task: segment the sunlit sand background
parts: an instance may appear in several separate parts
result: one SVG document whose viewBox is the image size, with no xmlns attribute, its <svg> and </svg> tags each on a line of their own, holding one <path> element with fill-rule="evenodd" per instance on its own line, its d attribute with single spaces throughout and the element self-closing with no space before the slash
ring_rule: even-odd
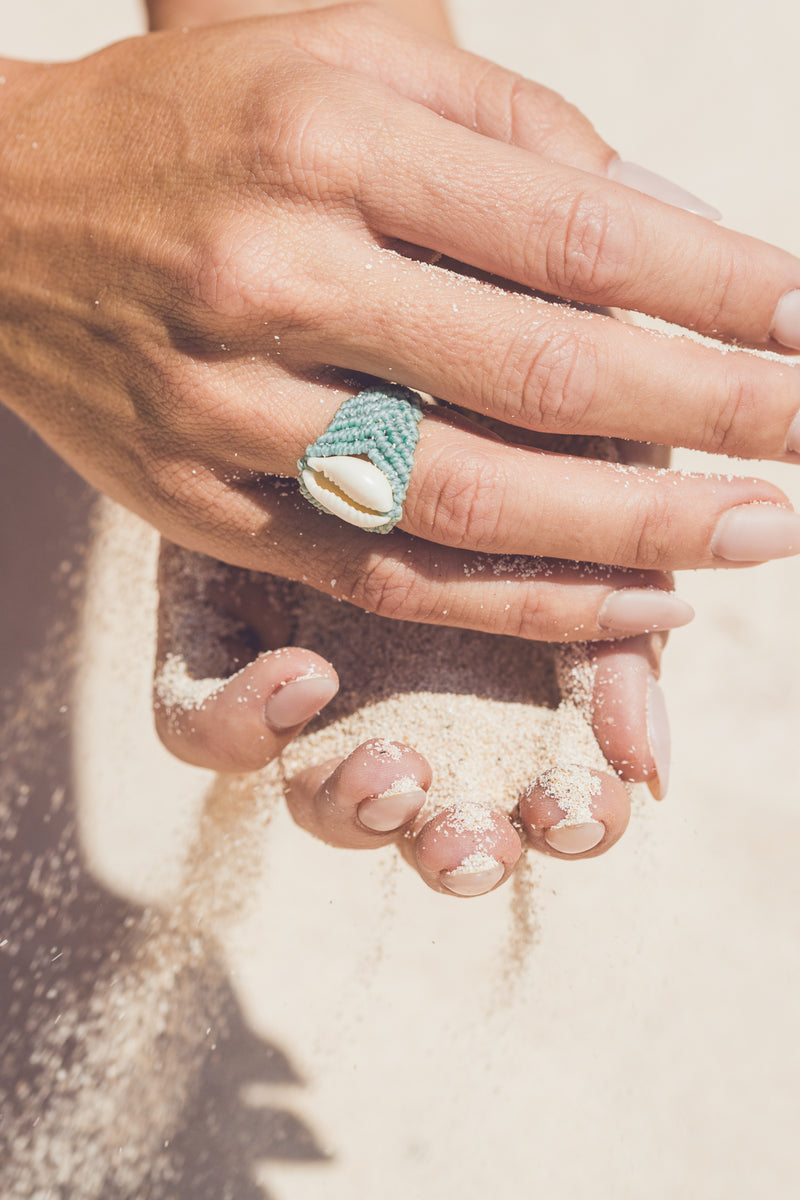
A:
<svg viewBox="0 0 800 1200">
<path fill-rule="evenodd" d="M 679 592 L 698 608 L 695 624 L 673 637 L 664 671 L 674 736 L 673 777 L 665 804 L 642 800 L 626 837 L 607 857 L 586 863 L 537 863 L 529 873 L 537 924 L 533 946 L 522 954 L 508 892 L 461 904 L 431 893 L 390 854 L 348 854 L 315 844 L 278 812 L 267 831 L 251 829 L 255 857 L 227 915 L 205 891 L 210 875 L 191 858 L 231 836 L 231 800 L 199 817 L 209 777 L 168 760 L 150 730 L 148 666 L 152 628 L 152 538 L 132 522 L 111 517 L 89 557 L 86 605 L 70 608 L 68 581 L 86 534 L 90 495 L 13 421 L 0 414 L 0 528 L 3 540 L 0 634 L 2 680 L 16 696 L 50 646 L 78 637 L 80 672 L 42 694 L 37 721 L 13 778 L 65 791 L 64 806 L 75 805 L 85 871 L 77 886 L 83 915 L 63 937 L 81 980 L 69 995 L 90 1007 L 87 965 L 93 938 L 103 965 L 119 930 L 138 922 L 149 903 L 160 913 L 160 968 L 178 1020 L 157 1042 L 148 1039 L 149 1004 L 161 1001 L 152 971 L 137 992 L 137 967 L 122 971 L 120 993 L 147 1010 L 131 1071 L 141 1077 L 149 1111 L 138 1114 L 124 1151 L 153 1160 L 88 1195 L 119 1200 L 258 1200 L 543 1197 L 553 1200 L 795 1197 L 800 1186 L 797 1015 L 800 1008 L 800 793 L 796 780 L 800 695 L 797 561 L 681 578 Z M 800 8 L 776 1 L 653 4 L 458 0 L 452 5 L 463 44 L 553 86 L 581 107 L 624 156 L 662 172 L 722 209 L 726 223 L 800 253 L 800 167 L 796 130 Z M 138 7 L 129 0 L 30 0 L 24 7 L 2 0 L 2 49 L 9 55 L 70 58 L 140 29 Z M 208 1005 L 208 1039 L 190 1059 L 195 1089 L 176 1129 L 159 1130 L 158 1089 L 170 1087 L 170 1039 L 204 1018 L 188 984 L 169 977 L 169 954 L 187 954 L 186 939 L 171 932 L 169 912 L 187 871 L 193 884 L 180 903 L 222 938 L 216 1000 Z M 113 1075 L 112 1033 L 87 1086 L 50 1125 L 78 1169 L 88 1140 L 103 1141 L 103 1072 Z M 800 475 L 770 464 L 757 468 L 800 505 Z M 27 854 L 51 856 L 51 821 L 27 828 Z M 682 452 L 678 464 L 703 470 L 730 464 Z M 54 957 L 60 955 L 58 897 L 50 897 Z M 110 1158 L 123 1153 L 124 1124 L 106 1139 Z M 102 1013 L 85 1037 L 104 1038 Z M 34 1177 L 46 1198 L 47 1170 Z"/>
</svg>

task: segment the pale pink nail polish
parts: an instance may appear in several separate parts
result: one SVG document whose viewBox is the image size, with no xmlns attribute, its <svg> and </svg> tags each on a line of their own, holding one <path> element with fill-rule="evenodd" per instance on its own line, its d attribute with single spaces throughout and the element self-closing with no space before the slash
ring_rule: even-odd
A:
<svg viewBox="0 0 800 1200">
<path fill-rule="evenodd" d="M 606 833 L 605 825 L 595 820 L 574 825 L 562 825 L 552 827 L 544 833 L 544 840 L 554 849 L 564 854 L 577 854 L 584 853 L 598 845 Z"/>
<path fill-rule="evenodd" d="M 358 809 L 359 820 L 365 827 L 374 832 L 385 833 L 397 829 L 411 819 L 420 809 L 427 799 L 424 789 L 414 789 L 402 793 L 386 794 L 363 801 Z"/>
<path fill-rule="evenodd" d="M 749 562 L 756 563 L 800 553 L 800 515 L 772 504 L 755 503 L 734 507 L 720 518 L 711 541 L 711 551 L 717 558 L 732 562 Z"/>
<path fill-rule="evenodd" d="M 481 895 L 491 891 L 503 877 L 505 869 L 503 865 L 489 855 L 477 853 L 468 858 L 455 869 L 441 872 L 440 879 L 445 888 L 454 894 L 466 897 Z"/>
<path fill-rule="evenodd" d="M 656 799 L 663 799 L 666 795 L 669 783 L 671 751 L 671 739 L 668 715 L 663 691 L 651 675 L 648 680 L 646 703 L 647 732 L 650 751 L 656 768 L 656 778 L 650 781 L 649 785 L 651 792 Z"/>
<path fill-rule="evenodd" d="M 794 418 L 787 433 L 785 452 L 800 456 L 800 411 Z"/>
<path fill-rule="evenodd" d="M 794 290 L 785 294 L 779 301 L 776 308 L 771 329 L 772 337 L 784 346 L 791 349 L 800 350 L 800 290 Z"/>
<path fill-rule="evenodd" d="M 337 683 L 332 678 L 321 676 L 309 676 L 304 678 L 290 681 L 280 686 L 266 702 L 264 709 L 265 719 L 272 729 L 278 732 L 282 732 L 311 719 L 315 715 L 329 702 L 338 690 Z"/>
<path fill-rule="evenodd" d="M 636 164 L 615 158 L 608 167 L 608 177 L 613 180 L 665 203 L 713 221 L 719 221 L 722 216 L 720 211 L 686 190 L 660 175 Z"/>
<path fill-rule="evenodd" d="M 694 611 L 691 606 L 673 594 L 662 590 L 629 588 L 619 590 L 607 596 L 598 613 L 598 625 L 608 632 L 618 634 L 631 634 L 674 629 L 688 624 L 694 618 Z"/>
</svg>

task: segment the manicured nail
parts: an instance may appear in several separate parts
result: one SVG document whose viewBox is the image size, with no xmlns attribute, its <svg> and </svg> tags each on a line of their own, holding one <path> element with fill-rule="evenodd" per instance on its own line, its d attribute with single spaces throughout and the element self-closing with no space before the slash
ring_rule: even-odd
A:
<svg viewBox="0 0 800 1200">
<path fill-rule="evenodd" d="M 338 690 L 337 683 L 331 678 L 320 676 L 310 676 L 283 684 L 266 702 L 264 710 L 265 719 L 272 729 L 279 733 L 309 720 L 321 710 L 332 698 Z"/>
<path fill-rule="evenodd" d="M 713 221 L 719 221 L 722 216 L 721 212 L 691 193 L 660 175 L 636 164 L 616 158 L 610 164 L 608 170 L 609 178 L 643 193 L 655 199 Z"/>
<path fill-rule="evenodd" d="M 451 892 L 457 895 L 467 897 L 485 894 L 494 888 L 503 876 L 505 868 L 487 853 L 475 853 L 465 860 L 456 869 L 441 872 L 440 877 L 442 884 Z"/>
<path fill-rule="evenodd" d="M 631 634 L 674 629 L 688 624 L 694 618 L 694 611 L 690 605 L 673 594 L 659 589 L 632 588 L 618 590 L 607 596 L 598 613 L 598 623 L 601 628 L 614 634 Z"/>
<path fill-rule="evenodd" d="M 785 452 L 800 456 L 800 412 L 798 412 L 791 424 L 787 433 Z"/>
<path fill-rule="evenodd" d="M 800 290 L 794 290 L 785 294 L 779 301 L 776 308 L 771 331 L 773 338 L 784 346 L 791 349 L 800 350 Z"/>
<path fill-rule="evenodd" d="M 552 827 L 544 833 L 545 841 L 553 848 L 562 853 L 569 854 L 577 854 L 586 852 L 599 844 L 606 832 L 605 824 L 595 821 L 590 821 L 575 825 L 560 825 Z"/>
<path fill-rule="evenodd" d="M 655 799 L 663 799 L 666 795 L 669 782 L 671 750 L 671 742 L 669 722 L 664 695 L 662 689 L 651 675 L 648 680 L 646 703 L 646 713 L 648 740 L 651 755 L 655 764 L 656 776 L 648 782 L 648 786 Z"/>
<path fill-rule="evenodd" d="M 718 523 L 711 542 L 712 553 L 719 558 L 733 562 L 763 562 L 800 553 L 800 516 L 791 510 L 764 503 L 754 503 L 733 508 L 723 515 Z"/>
<path fill-rule="evenodd" d="M 414 789 L 399 793 L 389 793 L 363 801 L 358 808 L 358 817 L 362 824 L 371 831 L 382 833 L 398 829 L 415 815 L 426 801 L 426 792 L 422 789 Z"/>
</svg>

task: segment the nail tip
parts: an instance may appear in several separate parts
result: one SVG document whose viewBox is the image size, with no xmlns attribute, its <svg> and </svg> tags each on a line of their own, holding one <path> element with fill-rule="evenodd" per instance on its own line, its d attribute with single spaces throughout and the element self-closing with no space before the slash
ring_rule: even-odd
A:
<svg viewBox="0 0 800 1200">
<path fill-rule="evenodd" d="M 775 341 L 787 349 L 800 352 L 800 289 L 793 289 L 782 296 L 777 303 L 770 332 Z"/>
<path fill-rule="evenodd" d="M 585 853 L 597 847 L 606 835 L 606 828 L 603 822 L 597 821 L 588 821 L 575 825 L 567 825 L 559 827 L 553 827 L 545 832 L 544 839 L 548 846 L 559 853 L 574 856 Z"/>
<path fill-rule="evenodd" d="M 692 607 L 680 598 L 672 593 L 652 588 L 623 588 L 609 594 L 602 604 L 597 617 L 598 627 L 605 632 L 617 635 L 631 635 L 672 630 L 687 625 L 696 616 Z"/>
<path fill-rule="evenodd" d="M 723 214 L 718 209 L 669 179 L 638 164 L 616 157 L 609 165 L 607 170 L 608 176 L 611 180 L 638 191 L 658 201 L 678 208 L 709 221 L 721 221 Z"/>
<path fill-rule="evenodd" d="M 720 560 L 742 564 L 757 564 L 780 558 L 789 557 L 800 553 L 800 515 L 791 510 L 768 503 L 753 503 L 737 506 L 722 515 L 718 522 L 710 543 L 711 553 Z"/>
<path fill-rule="evenodd" d="M 664 693 L 654 677 L 650 676 L 648 680 L 646 704 L 646 723 L 648 744 L 654 771 L 653 777 L 647 781 L 647 785 L 655 799 L 663 799 L 667 792 L 671 754 L 671 738 L 668 715 Z"/>
<path fill-rule="evenodd" d="M 383 834 L 397 831 L 410 821 L 419 811 L 427 799 L 426 792 L 422 788 L 400 793 L 388 793 L 365 800 L 358 808 L 358 820 L 369 832 Z"/>
<path fill-rule="evenodd" d="M 315 675 L 289 681 L 280 686 L 268 699 L 264 706 L 264 719 L 275 732 L 282 733 L 310 720 L 320 712 L 338 692 L 338 682 L 328 677 Z"/>
<path fill-rule="evenodd" d="M 495 861 L 494 866 L 486 866 L 479 870 L 465 870 L 458 867 L 448 871 L 441 871 L 440 880 L 444 888 L 452 894 L 462 897 L 470 897 L 486 894 L 495 888 L 502 879 L 505 872 L 504 865 Z"/>
<path fill-rule="evenodd" d="M 666 793 L 662 788 L 658 775 L 654 775 L 652 778 L 646 781 L 646 785 L 653 799 L 659 802 L 665 798 Z"/>
</svg>

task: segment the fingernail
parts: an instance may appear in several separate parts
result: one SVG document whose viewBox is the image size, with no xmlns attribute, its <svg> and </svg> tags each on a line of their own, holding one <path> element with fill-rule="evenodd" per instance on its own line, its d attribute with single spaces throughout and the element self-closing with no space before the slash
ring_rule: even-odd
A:
<svg viewBox="0 0 800 1200">
<path fill-rule="evenodd" d="M 800 516 L 791 510 L 779 508 L 775 505 L 755 503 L 736 507 L 724 514 L 719 521 L 711 541 L 711 552 L 720 559 L 734 562 L 761 562 L 800 553 Z"/>
<path fill-rule="evenodd" d="M 791 349 L 800 350 L 800 290 L 794 290 L 785 294 L 779 301 L 776 308 L 771 331 L 773 338 L 784 346 Z"/>
<path fill-rule="evenodd" d="M 362 824 L 371 831 L 383 833 L 397 829 L 413 817 L 420 809 L 427 799 L 425 791 L 420 788 L 393 794 L 389 793 L 363 801 L 358 809 L 358 817 Z"/>
<path fill-rule="evenodd" d="M 456 869 L 441 872 L 440 877 L 442 884 L 451 892 L 457 895 L 466 897 L 484 894 L 493 889 L 503 876 L 505 867 L 488 854 L 478 852 L 468 857 Z"/>
<path fill-rule="evenodd" d="M 674 629 L 688 624 L 694 618 L 694 611 L 689 604 L 669 592 L 656 589 L 632 588 L 618 590 L 607 596 L 598 613 L 598 623 L 601 628 L 614 634 L 629 634 Z"/>
<path fill-rule="evenodd" d="M 800 455 L 800 411 L 794 418 L 788 430 L 786 441 L 786 452 L 791 454 Z"/>
<path fill-rule="evenodd" d="M 569 854 L 577 854 L 585 852 L 593 848 L 599 844 L 606 832 L 605 824 L 595 821 L 590 821 L 575 825 L 560 825 L 552 827 L 544 833 L 545 841 L 553 848 L 562 853 Z"/>
<path fill-rule="evenodd" d="M 655 199 L 713 221 L 721 220 L 722 213 L 696 196 L 662 176 L 636 164 L 616 158 L 609 164 L 608 177 L 613 180 L 643 193 Z"/>
<path fill-rule="evenodd" d="M 320 676 L 310 676 L 283 684 L 266 702 L 264 710 L 265 719 L 273 730 L 281 732 L 309 720 L 321 710 L 337 692 L 337 683 L 331 678 Z"/>
<path fill-rule="evenodd" d="M 671 750 L 671 742 L 669 722 L 664 695 L 662 689 L 651 675 L 648 679 L 646 702 L 646 714 L 649 749 L 656 769 L 656 776 L 648 782 L 648 786 L 655 799 L 660 800 L 666 796 L 669 782 Z"/>
</svg>

